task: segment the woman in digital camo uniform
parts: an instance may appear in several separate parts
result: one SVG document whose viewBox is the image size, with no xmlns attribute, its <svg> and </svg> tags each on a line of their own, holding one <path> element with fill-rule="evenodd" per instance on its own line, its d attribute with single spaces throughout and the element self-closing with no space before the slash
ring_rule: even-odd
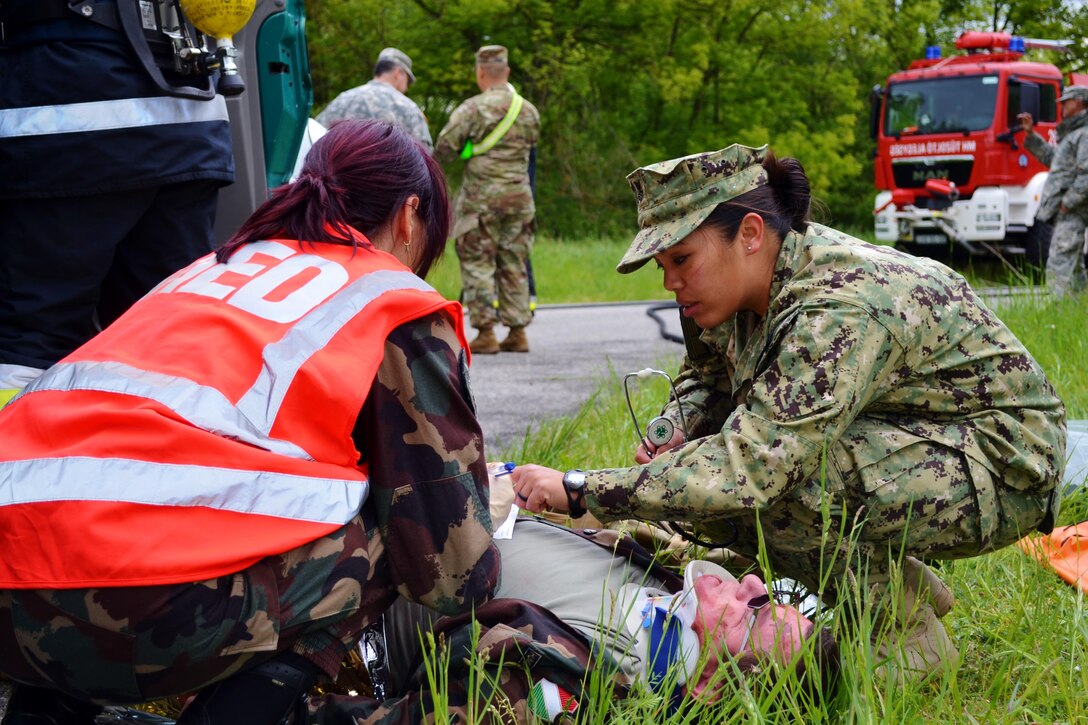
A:
<svg viewBox="0 0 1088 725">
<path fill-rule="evenodd" d="M 628 177 L 638 202 L 640 232 L 617 268 L 627 274 L 654 258 L 681 308 L 689 346 L 677 383 L 689 430 L 684 437 L 675 401 L 663 411 L 678 427 L 673 439 L 656 450 L 639 449 L 636 467 L 565 473 L 537 466 L 518 466 L 512 477 L 523 509 L 588 510 L 603 520 L 689 521 L 704 538 L 728 543 L 735 552 L 754 559 L 762 543 L 777 574 L 798 579 L 829 602 L 844 597 L 847 574 L 870 586 L 878 611 L 899 613 L 878 623 L 878 650 L 909 671 L 929 672 L 957 654 L 938 619 L 952 604 L 951 593 L 920 560 L 970 557 L 1008 545 L 1033 530 L 1051 528 L 1057 512 L 1065 442 L 1064 408 L 1035 359 L 958 275 L 939 263 L 868 244 L 809 221 L 810 187 L 800 163 L 762 149 L 734 145 L 720 151 L 698 154 L 638 169 Z M 901 598 L 890 610 L 890 590 Z"/>
</svg>

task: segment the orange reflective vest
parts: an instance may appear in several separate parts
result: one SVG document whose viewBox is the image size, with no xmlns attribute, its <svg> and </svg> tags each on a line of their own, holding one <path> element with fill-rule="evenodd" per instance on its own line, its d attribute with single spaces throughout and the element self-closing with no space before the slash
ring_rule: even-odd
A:
<svg viewBox="0 0 1088 725">
<path fill-rule="evenodd" d="M 0 588 L 69 588 L 194 582 L 239 571 L 267 556 L 279 554 L 334 531 L 355 517 L 367 495 L 369 482 L 352 439 L 353 426 L 382 361 L 385 339 L 397 326 L 441 309 L 447 312 L 466 350 L 460 304 L 446 300 L 388 253 L 336 244 L 300 245 L 294 241 L 272 240 L 245 245 L 222 265 L 210 254 L 167 279 L 114 324 L 32 383 L 0 415 Z"/>
</svg>

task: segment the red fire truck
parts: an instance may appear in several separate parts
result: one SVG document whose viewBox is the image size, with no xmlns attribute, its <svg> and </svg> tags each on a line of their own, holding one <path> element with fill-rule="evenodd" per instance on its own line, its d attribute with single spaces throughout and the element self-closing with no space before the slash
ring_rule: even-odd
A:
<svg viewBox="0 0 1088 725">
<path fill-rule="evenodd" d="M 960 54 L 942 59 L 939 45 L 927 48 L 926 58 L 913 61 L 908 69 L 890 75 L 885 88 L 874 87 L 870 129 L 877 142 L 875 165 L 875 228 L 877 240 L 895 243 L 917 253 L 927 254 L 959 247 L 971 253 L 1026 253 L 1036 264 L 1044 260 L 1049 245 L 1050 225 L 1034 222 L 1047 169 L 1025 149 L 1016 116 L 1023 111 L 1034 115 L 1037 133 L 1052 140 L 1060 114 L 1056 101 L 1065 83 L 1084 82 L 1088 76 L 1066 76 L 1052 64 L 1024 61 L 1023 54 L 1032 48 L 1064 49 L 1069 41 L 1047 41 L 1021 38 L 994 32 L 964 32 L 955 43 Z"/>
</svg>

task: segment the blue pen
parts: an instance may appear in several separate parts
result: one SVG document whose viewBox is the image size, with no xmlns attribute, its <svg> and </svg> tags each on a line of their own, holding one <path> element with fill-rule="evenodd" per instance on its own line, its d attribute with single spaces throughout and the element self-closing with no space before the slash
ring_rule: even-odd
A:
<svg viewBox="0 0 1088 725">
<path fill-rule="evenodd" d="M 516 466 L 515 462 L 506 462 L 502 465 L 504 470 L 494 474 L 495 477 L 499 477 L 503 476 L 508 475 L 513 471 Z"/>
</svg>

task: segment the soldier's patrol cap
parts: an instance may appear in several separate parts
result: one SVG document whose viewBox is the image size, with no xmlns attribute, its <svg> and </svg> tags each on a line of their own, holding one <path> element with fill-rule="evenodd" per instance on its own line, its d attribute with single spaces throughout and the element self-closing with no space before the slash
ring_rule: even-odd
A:
<svg viewBox="0 0 1088 725">
<path fill-rule="evenodd" d="M 1066 88 L 1061 96 L 1057 99 L 1059 102 L 1069 100 L 1078 100 L 1088 104 L 1088 86 L 1082 85 L 1073 85 Z"/>
<path fill-rule="evenodd" d="M 476 54 L 476 65 L 482 65 L 487 64 L 508 65 L 508 51 L 506 47 L 499 45 L 488 45 L 479 48 Z"/>
<path fill-rule="evenodd" d="M 390 47 L 382 50 L 378 56 L 378 62 L 385 60 L 392 62 L 405 71 L 411 82 L 415 82 L 416 78 L 412 70 L 412 61 L 409 56 L 399 49 Z"/>
<path fill-rule="evenodd" d="M 655 255 L 677 244 L 696 229 L 719 204 L 766 184 L 768 176 L 762 165 L 768 150 L 766 145 L 756 148 L 735 144 L 718 151 L 700 153 L 639 168 L 626 176 L 637 201 L 639 232 L 616 268 L 622 275 L 637 270 Z"/>
</svg>

